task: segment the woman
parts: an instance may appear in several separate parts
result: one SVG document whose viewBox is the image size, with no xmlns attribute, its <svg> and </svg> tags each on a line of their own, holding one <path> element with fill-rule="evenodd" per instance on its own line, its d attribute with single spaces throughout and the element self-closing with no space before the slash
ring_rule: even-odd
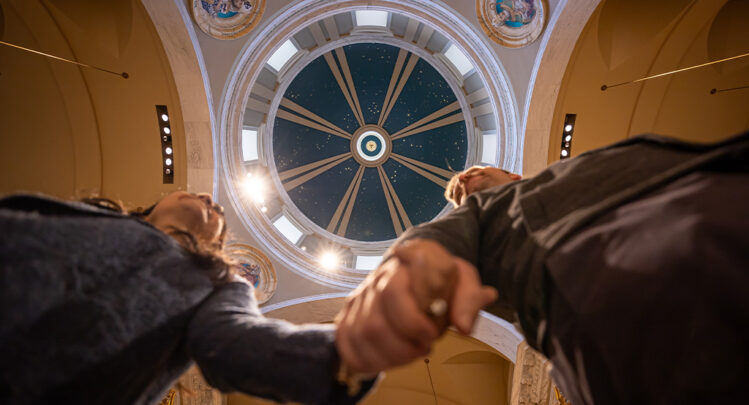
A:
<svg viewBox="0 0 749 405">
<path fill-rule="evenodd" d="M 350 396 L 346 385 L 338 382 L 339 362 L 332 325 L 295 325 L 263 318 L 254 299 L 252 286 L 235 276 L 222 255 L 226 226 L 222 211 L 206 194 L 174 192 L 143 213 L 130 215 L 111 209 L 75 202 L 65 202 L 42 197 L 12 196 L 0 200 L 0 404 L 41 403 L 85 403 L 144 404 L 157 402 L 176 378 L 196 360 L 208 383 L 224 391 L 240 391 L 278 400 L 312 403 L 355 403 L 373 383 L 369 381 L 360 392 Z"/>
</svg>

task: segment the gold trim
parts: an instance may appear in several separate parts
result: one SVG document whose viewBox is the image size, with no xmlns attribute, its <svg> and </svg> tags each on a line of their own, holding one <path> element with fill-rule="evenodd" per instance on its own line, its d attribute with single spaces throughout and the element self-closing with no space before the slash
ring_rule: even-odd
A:
<svg viewBox="0 0 749 405">
<path fill-rule="evenodd" d="M 392 151 L 392 146 L 391 137 L 385 129 L 380 126 L 372 124 L 368 124 L 361 127 L 355 131 L 350 143 L 351 153 L 357 162 L 366 167 L 377 167 L 382 165 L 391 157 Z M 382 136 L 384 140 L 382 147 L 384 148 L 384 152 L 382 156 L 376 160 L 370 161 L 363 159 L 359 154 L 357 150 L 357 144 L 362 135 L 368 131 L 372 131 L 376 132 Z"/>
<path fill-rule="evenodd" d="M 245 35 L 251 31 L 261 20 L 265 10 L 265 0 L 256 0 L 255 10 L 249 14 L 240 16 L 244 20 L 238 24 L 223 27 L 215 23 L 214 18 L 209 15 L 203 9 L 204 15 L 196 16 L 196 10 L 202 10 L 200 0 L 192 0 L 191 14 L 196 25 L 206 34 L 214 38 L 222 40 L 227 40 L 236 39 Z M 247 25 L 242 26 L 245 21 L 248 21 Z M 241 27 L 238 31 L 236 27 Z"/>
<path fill-rule="evenodd" d="M 243 256 L 255 262 L 260 266 L 261 272 L 261 283 L 255 290 L 255 296 L 259 305 L 265 303 L 272 297 L 276 290 L 277 286 L 277 275 L 272 263 L 266 255 L 258 249 L 245 243 L 233 243 L 226 246 L 226 253 L 231 257 L 241 260 Z"/>
</svg>

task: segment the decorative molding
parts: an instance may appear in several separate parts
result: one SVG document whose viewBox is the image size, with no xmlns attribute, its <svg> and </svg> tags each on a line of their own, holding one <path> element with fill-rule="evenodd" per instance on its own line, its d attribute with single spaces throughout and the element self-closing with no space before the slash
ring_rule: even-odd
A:
<svg viewBox="0 0 749 405">
<path fill-rule="evenodd" d="M 310 63 L 322 55 L 335 49 L 351 44 L 375 42 L 395 46 L 411 52 L 432 65 L 445 79 L 458 100 L 466 123 L 467 135 L 474 127 L 473 118 L 470 114 L 470 105 L 466 100 L 460 84 L 448 69 L 446 65 L 427 51 L 413 44 L 396 37 L 386 37 L 370 38 L 347 36 L 319 47 L 307 54 L 291 67 L 285 77 L 277 87 L 275 96 L 271 103 L 270 112 L 266 121 L 266 136 L 272 134 L 275 120 L 276 112 L 286 90 L 296 75 Z M 336 244 L 349 249 L 377 249 L 381 254 L 392 244 L 393 240 L 374 242 L 363 242 L 351 240 L 328 232 L 310 220 L 298 209 L 285 192 L 279 192 L 279 197 L 290 214 L 303 231 L 308 234 L 316 234 Z M 283 186 L 279 177 L 273 156 L 272 142 L 268 139 L 264 139 L 262 154 L 267 165 L 269 173 L 277 190 L 283 190 Z M 478 163 L 481 157 L 481 152 L 477 147 L 475 140 L 471 136 L 467 136 L 467 167 Z M 445 207 L 436 217 L 444 216 L 451 209 L 447 203 Z M 232 158 L 239 160 L 239 150 L 232 152 Z"/>
<path fill-rule="evenodd" d="M 601 0 L 560 0 L 544 34 L 531 75 L 525 109 L 522 132 L 524 136 L 522 167 L 522 174 L 527 177 L 534 175 L 546 168 L 549 154 L 549 142 L 556 104 L 563 77 L 576 43 L 587 21 Z"/>
<path fill-rule="evenodd" d="M 473 330 L 471 336 L 489 345 L 498 351 L 510 361 L 516 363 L 518 347 L 522 343 L 524 338 L 514 325 L 503 319 L 485 311 L 481 311 Z"/>
<path fill-rule="evenodd" d="M 331 322 L 342 308 L 348 293 L 332 293 L 304 297 L 280 302 L 262 308 L 261 310 L 265 316 L 292 321 L 299 319 L 309 319 L 308 313 L 313 307 L 315 322 Z M 481 310 L 475 329 L 470 336 L 486 344 L 496 350 L 504 357 L 514 364 L 518 348 L 525 344 L 521 335 L 511 323 Z"/>
<path fill-rule="evenodd" d="M 221 405 L 225 404 L 224 397 L 221 392 L 213 388 L 206 382 L 197 366 L 192 366 L 181 376 L 174 388 L 178 391 L 179 405 Z"/>
<path fill-rule="evenodd" d="M 277 276 L 274 267 L 266 255 L 259 250 L 251 246 L 241 243 L 233 243 L 226 246 L 226 252 L 230 257 L 239 262 L 242 267 L 242 271 L 239 275 L 253 285 L 258 304 L 262 304 L 270 300 L 277 287 Z"/>
<path fill-rule="evenodd" d="M 543 31 L 546 20 L 546 13 L 547 7 L 543 0 L 476 0 L 476 12 L 481 27 L 490 38 L 501 45 L 510 48 L 516 48 L 528 45 L 535 41 Z M 499 12 L 500 7 L 503 11 Z"/>
<path fill-rule="evenodd" d="M 363 274 L 345 269 L 329 272 L 318 269 L 316 259 L 287 242 L 257 209 L 244 201 L 233 185 L 240 179 L 242 166 L 234 138 L 240 134 L 245 103 L 273 48 L 309 25 L 330 19 L 334 15 L 364 7 L 401 14 L 439 32 L 461 48 L 474 65 L 487 91 L 487 96 L 494 110 L 498 135 L 497 165 L 518 172 L 523 145 L 518 130 L 518 113 L 512 87 L 497 57 L 483 35 L 477 32 L 473 25 L 440 1 L 416 0 L 306 0 L 293 3 L 280 11 L 253 33 L 237 60 L 228 80 L 220 107 L 219 137 L 221 146 L 221 168 L 226 182 L 230 201 L 245 227 L 257 235 L 265 250 L 297 274 L 327 285 L 342 288 L 353 288 L 364 278 Z M 294 77 L 293 69 L 300 69 L 307 59 L 316 57 L 319 46 L 291 67 L 287 76 Z M 399 42 L 397 46 L 404 47 L 406 42 L 400 38 L 379 36 L 378 42 Z M 363 41 L 363 36 L 342 36 L 341 41 Z M 469 150 L 469 159 L 480 160 L 480 153 Z M 284 92 L 279 88 L 274 90 L 277 98 Z M 424 55 L 435 66 L 436 58 Z M 411 48 L 421 53 L 425 51 L 410 44 Z M 344 42 L 327 45 L 332 49 Z M 284 203 L 290 210 L 294 204 Z M 344 242 L 330 237 L 333 242 Z M 277 109 L 278 103 L 275 99 L 273 103 Z M 268 123 L 272 123 L 272 117 L 268 117 Z M 464 111 L 470 111 L 465 104 Z M 440 215 L 448 212 L 448 207 Z"/>
<path fill-rule="evenodd" d="M 217 198 L 219 165 L 213 163 L 218 162 L 219 143 L 216 135 L 211 93 L 207 73 L 200 48 L 188 11 L 182 1 L 141 0 L 158 33 L 167 56 L 179 96 L 181 113 L 184 123 L 187 175 L 187 190 L 193 192 L 212 192 L 213 198 Z"/>
<path fill-rule="evenodd" d="M 250 32 L 262 18 L 265 7 L 265 0 L 193 0 L 191 10 L 195 22 L 202 31 L 214 38 L 222 40 L 236 39 Z"/>
<path fill-rule="evenodd" d="M 279 309 L 294 306 L 294 305 L 327 300 L 332 299 L 338 299 L 347 297 L 349 293 L 345 292 L 340 293 L 332 293 L 307 296 L 280 302 L 261 308 L 261 312 L 265 315 L 271 315 L 272 312 Z M 330 316 L 331 321 L 337 312 L 337 311 Z"/>
<path fill-rule="evenodd" d="M 552 396 L 552 382 L 549 373 L 551 366 L 550 361 L 534 350 L 524 341 L 518 346 L 518 355 L 512 382 L 511 396 L 510 405 L 550 405 L 550 400 Z"/>
<path fill-rule="evenodd" d="M 159 403 L 159 405 L 173 405 L 176 397 L 177 392 L 176 390 L 172 388 L 166 393 L 164 397 Z"/>
</svg>

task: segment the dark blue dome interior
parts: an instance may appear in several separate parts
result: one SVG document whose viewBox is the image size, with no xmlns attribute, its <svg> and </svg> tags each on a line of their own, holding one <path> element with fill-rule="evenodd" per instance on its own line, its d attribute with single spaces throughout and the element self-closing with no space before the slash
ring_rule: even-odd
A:
<svg viewBox="0 0 749 405">
<path fill-rule="evenodd" d="M 320 164 L 314 163 L 351 152 L 351 140 L 327 130 L 296 122 L 277 116 L 274 123 L 272 138 L 274 160 L 290 199 L 305 216 L 324 229 L 331 229 L 349 239 L 361 241 L 380 241 L 395 238 L 397 233 L 393 222 L 398 221 L 405 229 L 406 222 L 394 201 L 399 201 L 410 223 L 416 225 L 433 219 L 446 205 L 443 195 L 444 189 L 433 179 L 419 172 L 418 167 L 434 167 L 433 172 L 441 182 L 449 177 L 447 172 L 464 169 L 467 152 L 467 132 L 460 108 L 450 114 L 461 114 L 449 123 L 392 140 L 392 147 L 385 155 L 394 154 L 376 167 L 365 167 L 359 176 L 360 164 L 352 155 Z M 404 80 L 405 69 L 393 76 L 400 49 L 394 46 L 377 43 L 364 43 L 343 46 L 344 61 L 334 51 L 329 53 L 328 60 L 323 55 L 308 64 L 293 80 L 283 96 L 309 112 L 304 114 L 285 105 L 279 106 L 279 113 L 292 114 L 311 121 L 314 114 L 349 134 L 355 134 L 361 126 L 344 93 L 340 81 L 347 80 L 345 74 L 341 74 L 338 81 L 329 62 L 334 61 L 334 67 L 343 72 L 348 68 L 364 123 L 368 125 L 378 124 L 391 80 Z M 381 127 L 389 136 L 457 101 L 449 85 L 439 72 L 423 59 L 418 59 Z M 377 155 L 385 145 L 371 135 L 364 135 L 362 150 L 369 157 Z M 383 170 L 394 192 L 395 198 L 384 187 L 378 170 Z M 369 151 L 364 147 L 370 139 L 374 138 L 377 150 Z M 300 169 L 285 178 L 283 173 L 293 169 Z M 417 57 L 408 53 L 405 62 Z M 305 164 L 316 170 L 304 170 Z M 427 122 L 439 121 L 442 116 Z"/>
</svg>

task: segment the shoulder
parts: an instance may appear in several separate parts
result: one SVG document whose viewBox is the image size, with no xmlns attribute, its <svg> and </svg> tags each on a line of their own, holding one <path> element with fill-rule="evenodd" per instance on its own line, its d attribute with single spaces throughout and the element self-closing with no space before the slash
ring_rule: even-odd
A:
<svg viewBox="0 0 749 405">
<path fill-rule="evenodd" d="M 4 209 L 23 212 L 36 212 L 45 215 L 86 215 L 116 217 L 124 217 L 125 215 L 112 211 L 102 209 L 77 201 L 67 201 L 40 194 L 13 194 L 0 198 L 0 209 Z"/>
</svg>

